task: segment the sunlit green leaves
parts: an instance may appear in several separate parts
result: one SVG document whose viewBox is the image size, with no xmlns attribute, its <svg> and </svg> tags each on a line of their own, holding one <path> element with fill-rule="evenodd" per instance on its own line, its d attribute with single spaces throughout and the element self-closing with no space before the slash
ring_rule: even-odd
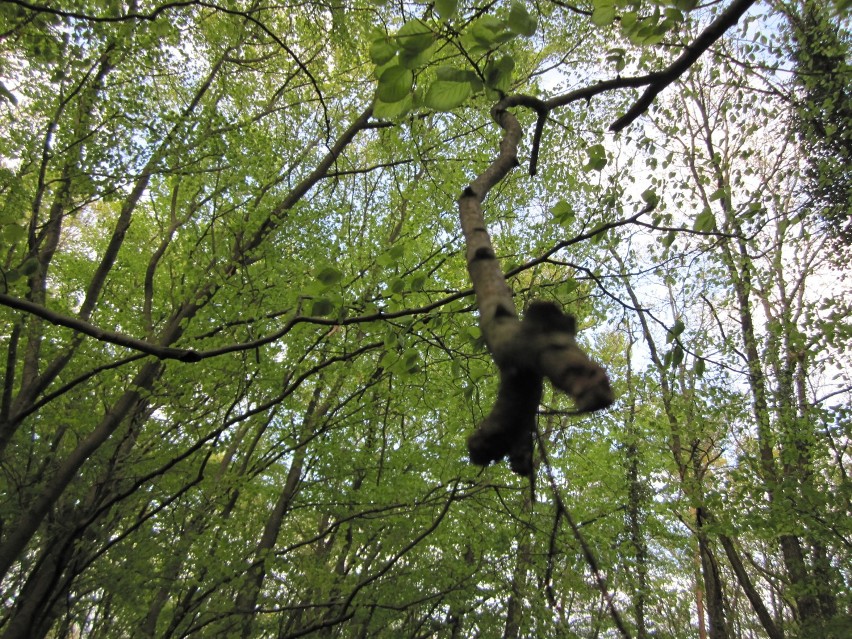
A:
<svg viewBox="0 0 852 639">
<path fill-rule="evenodd" d="M 683 12 L 691 10 L 697 4 L 692 0 L 684 0 L 680 2 L 673 2 L 674 6 L 662 7 L 657 3 L 650 3 L 646 9 L 636 3 L 625 0 L 594 0 L 591 18 L 593 24 L 599 27 L 606 27 L 617 21 L 622 31 L 634 45 L 651 45 L 659 43 L 667 33 L 682 23 L 684 19 Z"/>
<path fill-rule="evenodd" d="M 512 80 L 512 73 L 516 63 L 511 55 L 503 55 L 496 59 L 491 61 L 486 65 L 484 73 L 486 86 L 497 91 L 506 92 L 510 89 Z"/>
<path fill-rule="evenodd" d="M 412 90 L 414 79 L 414 73 L 409 69 L 400 65 L 395 65 L 384 70 L 379 80 L 377 95 L 381 101 L 389 103 L 397 102 L 409 95 Z"/>
<path fill-rule="evenodd" d="M 528 37 L 534 35 L 537 29 L 537 19 L 528 12 L 525 3 L 517 1 L 512 2 L 507 22 L 507 26 L 515 33 Z"/>
<path fill-rule="evenodd" d="M 458 9 L 458 0 L 436 0 L 435 5 L 435 9 L 439 17 L 443 20 L 449 20 L 454 17 Z"/>
<path fill-rule="evenodd" d="M 483 13 L 457 33 L 446 33 L 438 22 L 415 19 L 407 20 L 396 33 L 385 35 L 375 29 L 369 52 L 379 80 L 376 116 L 393 120 L 416 106 L 406 98 L 417 88 L 419 97 L 415 103 L 437 111 L 451 111 L 460 107 L 485 87 L 499 94 L 508 92 L 512 87 L 515 58 L 507 52 L 499 53 L 500 48 L 520 36 L 531 37 L 537 30 L 537 17 L 530 13 L 526 3 L 516 0 L 506 12 Z M 435 13 L 443 22 L 452 18 L 458 11 L 457 1 L 435 3 Z M 461 55 L 445 57 L 441 61 L 451 60 L 453 64 L 441 64 L 434 77 L 428 70 L 437 51 L 462 51 Z M 395 104 L 406 99 L 405 105 Z"/>
<path fill-rule="evenodd" d="M 425 103 L 427 107 L 440 111 L 450 111 L 465 103 L 472 92 L 470 82 L 459 82 L 444 80 L 437 80 L 430 85 L 425 97 Z"/>
<path fill-rule="evenodd" d="M 563 3 L 441 1 L 419 5 L 369 1 L 326 8 L 295 2 L 286 12 L 260 7 L 256 20 L 285 38 L 306 70 L 245 15 L 176 7 L 152 21 L 90 24 L 36 15 L 35 8 L 1 12 L 13 35 L 0 42 L 17 105 L 0 95 L 7 133 L 0 137 L 0 285 L 67 317 L 78 314 L 139 174 L 149 178 L 89 322 L 145 340 L 229 355 L 165 365 L 140 402 L 118 401 L 137 390 L 142 363 L 125 362 L 134 351 L 5 308 L 0 339 L 8 380 L 4 416 L 22 408 L 21 428 L 5 451 L 4 470 L 14 485 L 0 501 L 0 517 L 13 527 L 56 470 L 107 416 L 122 417 L 122 430 L 91 458 L 54 506 L 87 529 L 42 525 L 16 563 L 3 595 L 12 601 L 25 581 L 47 583 L 43 618 L 58 620 L 45 637 L 79 626 L 101 636 L 119 636 L 171 600 L 147 634 L 229 636 L 312 635 L 319 623 L 335 636 L 432 633 L 501 636 L 514 573 L 528 607 L 517 636 L 560 637 L 566 629 L 541 595 L 542 563 L 522 564 L 521 542 L 553 547 L 553 594 L 570 593 L 576 635 L 615 634 L 569 534 L 552 535 L 554 487 L 536 478 L 544 497 L 526 510 L 529 487 L 500 464 L 481 470 L 467 464 L 465 439 L 490 408 L 499 379 L 477 322 L 457 212 L 457 193 L 498 154 L 501 131 L 488 117 L 500 91 L 545 98 L 549 66 L 576 86 L 662 67 L 706 22 L 669 36 L 690 2 L 586 2 L 601 29 Z M 583 317 L 581 339 L 607 368 L 621 401 L 591 418 L 574 415 L 567 400 L 549 390 L 538 423 L 552 470 L 572 484 L 559 491 L 626 602 L 648 594 L 646 634 L 676 636 L 689 626 L 696 582 L 690 506 L 716 507 L 720 527 L 740 526 L 736 544 L 759 559 L 776 555 L 770 525 L 790 533 L 781 499 L 771 518 L 749 527 L 768 507 L 754 452 L 757 445 L 736 296 L 728 269 L 744 262 L 750 270 L 759 354 L 766 354 L 767 411 L 785 399 L 772 371 L 787 367 L 808 386 L 811 366 L 827 360 L 838 376 L 849 369 L 825 358 L 850 351 L 849 301 L 823 307 L 764 310 L 787 299 L 777 267 L 818 265 L 822 250 L 798 192 L 755 188 L 769 167 L 782 167 L 792 183 L 800 161 L 757 163 L 788 113 L 763 118 L 763 104 L 778 98 L 766 92 L 737 112 L 707 105 L 727 126 L 709 133 L 718 150 L 696 152 L 695 172 L 754 164 L 738 184 L 684 171 L 700 108 L 674 109 L 682 100 L 721 92 L 728 103 L 752 91 L 752 66 L 736 66 L 744 81 L 729 85 L 732 65 L 708 65 L 706 79 L 698 72 L 660 94 L 644 139 L 602 136 L 610 117 L 635 95 L 625 90 L 550 112 L 536 178 L 516 171 L 485 200 L 485 217 L 519 307 L 533 299 L 553 299 Z M 840 421 L 828 405 L 811 415 L 811 396 L 767 417 L 774 435 L 807 420 L 806 443 Z M 645 555 L 652 581 L 640 589 L 625 516 L 632 498 L 647 494 L 634 505 L 640 530 L 659 552 Z M 54 588 L 39 567 L 57 540 L 70 550 L 54 568 L 72 576 Z M 822 442 L 807 453 L 822 477 L 838 477 Z M 513 107 L 525 133 L 519 160 L 528 157 L 536 113 Z M 347 143 L 340 136 L 374 97 L 373 119 Z M 101 486 L 129 486 L 109 509 L 89 497 Z M 45 288 L 28 290 L 28 276 L 52 250 Z M 653 365 L 638 314 L 644 309 L 662 366 Z M 779 566 L 756 570 L 760 593 L 771 593 Z M 359 591 L 351 624 L 333 594 Z M 83 55 L 54 55 L 35 42 L 47 38 Z M 747 605 L 731 608 L 745 627 L 759 628 Z M 660 213 L 623 225 L 638 208 L 656 206 Z M 87 12 L 112 15 L 122 8 L 90 1 Z M 283 583 L 300 610 L 280 612 Z M 99 60 L 127 46 L 98 80 Z M 662 36 L 671 50 L 635 48 Z M 682 480 L 696 462 L 706 482 Z M 258 548 L 272 528 L 281 532 L 271 548 Z M 710 232 L 725 229 L 712 243 L 690 231 Z M 54 246 L 50 217 L 63 222 Z M 825 131 L 840 137 L 845 128 L 830 121 Z M 837 109 L 840 91 L 820 103 Z M 246 566 L 270 571 L 245 579 Z M 625 470 L 636 461 L 632 493 Z M 627 283 L 636 283 L 637 304 L 626 293 Z M 625 605 L 626 624 L 641 627 Z M 777 35 L 763 29 L 764 49 Z M 55 370 L 54 382 L 32 372 Z M 725 570 L 723 589 L 737 587 Z M 737 42 L 724 47 L 735 61 Z M 831 556 L 847 558 L 837 542 Z"/>
<path fill-rule="evenodd" d="M 606 150 L 602 144 L 597 144 L 590 146 L 587 150 L 587 161 L 582 170 L 589 172 L 592 171 L 600 171 L 607 165 L 607 159 Z"/>
</svg>

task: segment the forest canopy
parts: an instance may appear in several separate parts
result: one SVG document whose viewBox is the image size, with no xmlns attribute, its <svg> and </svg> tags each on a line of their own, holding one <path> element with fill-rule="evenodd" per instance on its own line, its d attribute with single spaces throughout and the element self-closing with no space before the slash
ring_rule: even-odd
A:
<svg viewBox="0 0 852 639">
<path fill-rule="evenodd" d="M 0 15 L 0 638 L 87 637 L 438 637 L 836 638 L 852 635 L 852 296 L 849 263 L 852 234 L 852 62 L 848 0 L 435 0 L 265 1 L 259 0 L 5 0 Z"/>
</svg>

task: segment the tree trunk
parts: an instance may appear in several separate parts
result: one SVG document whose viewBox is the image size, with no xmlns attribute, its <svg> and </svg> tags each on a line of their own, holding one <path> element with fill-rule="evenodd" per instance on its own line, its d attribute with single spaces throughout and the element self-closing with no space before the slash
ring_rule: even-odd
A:
<svg viewBox="0 0 852 639">
<path fill-rule="evenodd" d="M 728 559 L 740 585 L 752 606 L 769 638 L 774 639 L 784 639 L 784 634 L 777 626 L 768 610 L 765 606 L 761 597 L 754 586 L 743 564 L 731 538 L 726 535 L 719 535 L 719 538 Z"/>
<path fill-rule="evenodd" d="M 532 549 L 529 530 L 525 527 L 519 536 L 515 565 L 513 570 L 510 591 L 506 607 L 506 620 L 503 639 L 517 639 L 527 635 L 523 632 L 525 627 L 523 623 L 524 598 L 526 594 L 527 584 L 527 576 L 531 568 Z M 521 511 L 527 514 L 532 512 L 532 494 L 526 493 Z"/>
<path fill-rule="evenodd" d="M 706 608 L 710 639 L 729 639 L 731 635 L 729 630 L 724 603 L 721 578 L 718 565 L 707 535 L 704 529 L 706 519 L 700 506 L 696 511 L 696 520 L 699 554 L 706 598 Z"/>
</svg>

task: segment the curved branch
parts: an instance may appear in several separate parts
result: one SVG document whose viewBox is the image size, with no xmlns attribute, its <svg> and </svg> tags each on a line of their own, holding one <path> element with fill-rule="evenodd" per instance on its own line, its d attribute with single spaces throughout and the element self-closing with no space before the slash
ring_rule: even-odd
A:
<svg viewBox="0 0 852 639">
<path fill-rule="evenodd" d="M 663 71 L 646 77 L 653 77 L 646 90 L 624 115 L 617 119 L 610 127 L 610 131 L 617 132 L 623 130 L 647 110 L 657 95 L 670 85 L 696 62 L 698 58 L 730 28 L 735 25 L 746 11 L 754 4 L 757 0 L 734 0 L 695 40 L 692 44 L 687 46 L 685 51 Z"/>
<path fill-rule="evenodd" d="M 682 54 L 663 70 L 639 76 L 621 77 L 605 80 L 544 100 L 521 94 L 509 96 L 503 100 L 505 109 L 514 106 L 525 106 L 536 111 L 538 115 L 532 146 L 529 172 L 532 177 L 536 174 L 540 142 L 544 126 L 550 111 L 580 100 L 589 100 L 598 94 L 620 89 L 646 87 L 644 92 L 630 108 L 610 126 L 610 131 L 619 132 L 631 124 L 647 110 L 658 95 L 684 73 L 730 28 L 735 25 L 756 0 L 735 0 L 700 33 L 692 43 L 686 46 Z"/>
<path fill-rule="evenodd" d="M 100 328 L 83 320 L 58 313 L 38 304 L 0 292 L 0 304 L 40 317 L 55 325 L 66 327 L 99 340 L 130 348 L 137 351 L 163 359 L 176 359 L 183 362 L 198 362 L 203 358 L 197 351 L 157 345 L 119 333 Z"/>
</svg>

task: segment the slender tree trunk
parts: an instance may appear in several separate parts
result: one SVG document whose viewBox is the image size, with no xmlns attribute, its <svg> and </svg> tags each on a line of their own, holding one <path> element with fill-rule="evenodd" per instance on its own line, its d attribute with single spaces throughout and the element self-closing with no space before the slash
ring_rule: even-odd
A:
<svg viewBox="0 0 852 639">
<path fill-rule="evenodd" d="M 729 639 L 731 635 L 728 625 L 724 603 L 721 578 L 718 565 L 709 540 L 704 528 L 707 521 L 700 506 L 696 511 L 696 520 L 699 554 L 701 564 L 705 595 L 707 599 L 706 606 L 707 617 L 709 624 L 709 639 Z"/>
<path fill-rule="evenodd" d="M 719 535 L 719 538 L 728 559 L 740 585 L 752 606 L 769 638 L 774 639 L 784 639 L 784 635 L 780 628 L 776 625 L 771 615 L 765 606 L 761 597 L 754 586 L 743 564 L 731 538 L 726 535 Z"/>
<path fill-rule="evenodd" d="M 236 598 L 236 608 L 243 616 L 241 635 L 244 639 L 249 639 L 252 635 L 254 609 L 267 571 L 266 564 L 266 555 L 274 548 L 284 517 L 289 510 L 301 479 L 306 450 L 305 446 L 296 450 L 284 485 L 265 525 L 264 530 L 257 548 L 254 561 L 249 569 L 244 584 Z"/>
<path fill-rule="evenodd" d="M 646 639 L 648 635 L 645 615 L 646 601 L 648 589 L 647 579 L 648 569 L 648 551 L 644 533 L 644 517 L 643 513 L 646 490 L 640 479 L 640 460 L 638 444 L 641 438 L 636 425 L 636 397 L 631 360 L 632 351 L 635 341 L 631 331 L 630 340 L 625 359 L 627 363 L 627 401 L 629 401 L 629 412 L 627 417 L 626 434 L 627 441 L 625 449 L 628 492 L 627 514 L 629 535 L 635 562 L 635 570 L 630 571 L 635 582 L 632 597 L 637 639 Z"/>
<path fill-rule="evenodd" d="M 503 639 L 518 639 L 525 636 L 523 620 L 524 599 L 527 595 L 527 577 L 532 565 L 532 550 L 529 530 L 525 528 L 519 535 L 518 544 L 509 595 L 506 607 L 506 620 Z M 532 510 L 532 495 L 527 493 L 523 501 L 522 512 L 528 515 Z"/>
<path fill-rule="evenodd" d="M 760 352 L 759 341 L 753 320 L 752 295 L 756 289 L 754 283 L 755 271 L 746 237 L 727 188 L 730 181 L 720 160 L 713 159 L 714 184 L 724 195 L 719 202 L 724 216 L 722 230 L 734 236 L 722 244 L 722 258 L 734 290 L 744 359 L 748 372 L 748 382 L 752 400 L 752 410 L 757 428 L 757 446 L 759 454 L 759 467 L 771 508 L 782 508 L 787 502 L 796 500 L 795 492 L 790 492 L 790 474 L 779 468 L 775 453 L 779 448 L 772 422 L 764 361 L 766 357 Z M 796 603 L 796 611 L 803 623 L 807 624 L 821 616 L 819 603 L 815 594 L 818 587 L 806 564 L 801 541 L 797 536 L 784 533 L 777 537 L 790 586 L 790 591 Z M 699 101 L 698 106 L 702 117 L 703 143 L 710 158 L 722 158 L 721 154 L 714 144 L 711 126 L 705 105 Z M 787 407 L 781 405 L 779 418 L 783 437 L 784 415 Z M 770 348 L 770 357 L 777 356 Z M 779 385 L 786 381 L 779 376 Z"/>
<path fill-rule="evenodd" d="M 699 639 L 707 639 L 707 628 L 704 597 L 705 588 L 702 577 L 702 565 L 700 547 L 696 538 L 694 549 L 694 561 L 695 565 L 694 574 L 694 592 L 697 612 L 698 632 Z"/>
</svg>

